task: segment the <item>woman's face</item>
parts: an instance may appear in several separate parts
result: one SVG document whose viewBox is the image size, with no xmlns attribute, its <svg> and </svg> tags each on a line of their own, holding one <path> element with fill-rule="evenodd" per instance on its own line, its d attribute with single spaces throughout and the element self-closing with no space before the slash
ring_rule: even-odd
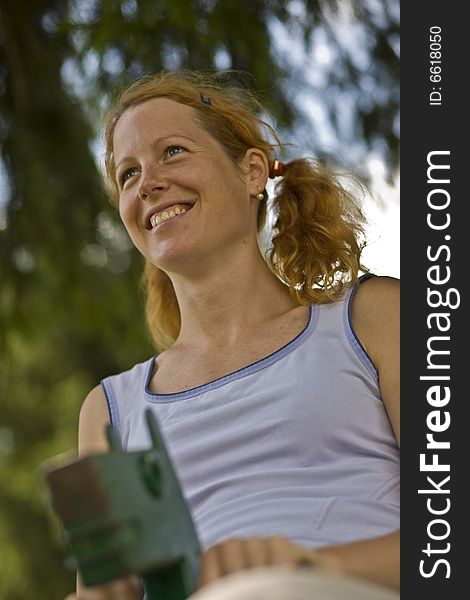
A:
<svg viewBox="0 0 470 600">
<path fill-rule="evenodd" d="M 116 125 L 113 148 L 119 194 L 119 209 L 122 220 L 133 242 L 142 254 L 155 265 L 169 272 L 195 271 L 203 264 L 226 259 L 234 249 L 256 238 L 256 202 L 250 197 L 259 191 L 250 170 L 250 150 L 242 161 L 241 166 L 248 167 L 246 176 L 231 160 L 218 142 L 207 133 L 196 120 L 194 109 L 166 98 L 154 98 L 130 108 L 123 114 Z"/>
</svg>

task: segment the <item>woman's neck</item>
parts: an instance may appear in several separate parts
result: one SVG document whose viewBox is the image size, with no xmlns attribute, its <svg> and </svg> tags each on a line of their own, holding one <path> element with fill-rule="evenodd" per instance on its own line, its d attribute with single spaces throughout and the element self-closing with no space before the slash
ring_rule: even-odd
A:
<svg viewBox="0 0 470 600">
<path fill-rule="evenodd" d="M 241 266 L 239 261 L 234 261 L 229 265 L 226 261 L 219 269 L 208 272 L 196 279 L 192 279 L 171 275 L 181 312 L 181 330 L 174 346 L 208 348 L 233 345 L 242 340 L 271 321 L 298 305 L 292 300 L 287 287 L 271 273 L 259 251 L 257 257 Z"/>
</svg>

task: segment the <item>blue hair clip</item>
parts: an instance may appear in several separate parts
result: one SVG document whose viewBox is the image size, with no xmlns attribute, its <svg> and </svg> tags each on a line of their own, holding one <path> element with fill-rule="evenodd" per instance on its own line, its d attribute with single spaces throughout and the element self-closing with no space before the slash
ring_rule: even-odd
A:
<svg viewBox="0 0 470 600">
<path fill-rule="evenodd" d="M 210 97 L 205 98 L 201 92 L 200 94 L 200 99 L 201 103 L 202 103 L 208 106 L 212 106 L 212 101 Z"/>
</svg>

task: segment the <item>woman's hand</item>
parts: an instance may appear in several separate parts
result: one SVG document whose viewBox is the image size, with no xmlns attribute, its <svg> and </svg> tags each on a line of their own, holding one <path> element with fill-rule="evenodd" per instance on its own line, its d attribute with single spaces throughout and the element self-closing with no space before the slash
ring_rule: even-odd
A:
<svg viewBox="0 0 470 600">
<path fill-rule="evenodd" d="M 143 596 L 141 586 L 138 579 L 134 577 L 128 577 L 130 578 L 120 579 L 101 586 L 87 588 L 80 586 L 76 594 L 69 594 L 64 600 L 141 600 Z"/>
<path fill-rule="evenodd" d="M 282 565 L 297 568 L 323 568 L 372 581 L 397 590 L 400 586 L 400 536 L 398 531 L 381 537 L 332 546 L 327 546 L 314 550 L 297 545 L 282 537 L 235 539 L 231 539 L 210 548 L 203 554 L 200 587 L 219 578 L 234 572 L 255 567 Z"/>
<path fill-rule="evenodd" d="M 278 565 L 290 566 L 298 568 L 311 568 L 318 565 L 322 566 L 322 560 L 318 558 L 315 552 L 309 549 L 295 544 L 283 537 L 260 538 L 231 539 L 210 548 L 203 554 L 201 574 L 199 585 L 201 587 L 225 575 L 238 571 L 258 567 Z"/>
<path fill-rule="evenodd" d="M 297 545 L 286 538 L 279 536 L 265 538 L 249 538 L 243 539 L 233 538 L 210 548 L 202 554 L 201 574 L 198 588 L 203 586 L 224 576 L 237 571 L 259 567 L 282 565 L 300 569 L 319 567 L 336 568 L 335 560 L 302 546 Z M 77 595 L 71 594 L 64 600 L 139 600 L 143 597 L 137 578 L 126 578 L 101 586 L 90 588 L 79 587 Z"/>
</svg>

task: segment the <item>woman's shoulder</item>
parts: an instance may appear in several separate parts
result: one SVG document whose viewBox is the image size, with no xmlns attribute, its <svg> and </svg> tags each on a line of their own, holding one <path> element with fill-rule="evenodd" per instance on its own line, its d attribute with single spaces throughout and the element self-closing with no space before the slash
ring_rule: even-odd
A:
<svg viewBox="0 0 470 600">
<path fill-rule="evenodd" d="M 110 423 L 109 411 L 105 394 L 102 385 L 98 384 L 87 395 L 84 400 L 81 407 L 79 417 L 79 453 L 82 455 L 106 450 L 108 446 L 104 432 L 106 425 Z"/>
<path fill-rule="evenodd" d="M 400 281 L 396 278 L 385 276 L 374 276 L 366 279 L 359 283 L 352 299 L 351 316 L 353 328 L 375 365 L 383 360 L 392 347 L 395 348 L 399 342 Z"/>
<path fill-rule="evenodd" d="M 111 422 L 110 415 L 116 394 L 120 397 L 134 396 L 133 391 L 141 389 L 152 367 L 155 355 L 143 361 L 135 364 L 127 370 L 110 375 L 104 379 L 87 394 L 81 406 L 79 420 L 79 448 L 80 454 L 106 450 L 108 446 L 104 428 Z"/>
<path fill-rule="evenodd" d="M 379 276 L 371 275 L 358 280 L 357 288 L 355 292 L 353 301 L 356 306 L 364 308 L 368 310 L 374 310 L 374 308 L 384 308 L 395 305 L 399 302 L 400 286 L 400 280 L 394 277 L 388 276 Z"/>
<path fill-rule="evenodd" d="M 115 383 L 121 380 L 126 381 L 136 378 L 141 378 L 152 366 L 155 360 L 158 355 L 153 355 L 140 362 L 136 363 L 130 367 L 122 371 L 109 375 L 101 381 L 105 383 L 108 381 Z"/>
</svg>

